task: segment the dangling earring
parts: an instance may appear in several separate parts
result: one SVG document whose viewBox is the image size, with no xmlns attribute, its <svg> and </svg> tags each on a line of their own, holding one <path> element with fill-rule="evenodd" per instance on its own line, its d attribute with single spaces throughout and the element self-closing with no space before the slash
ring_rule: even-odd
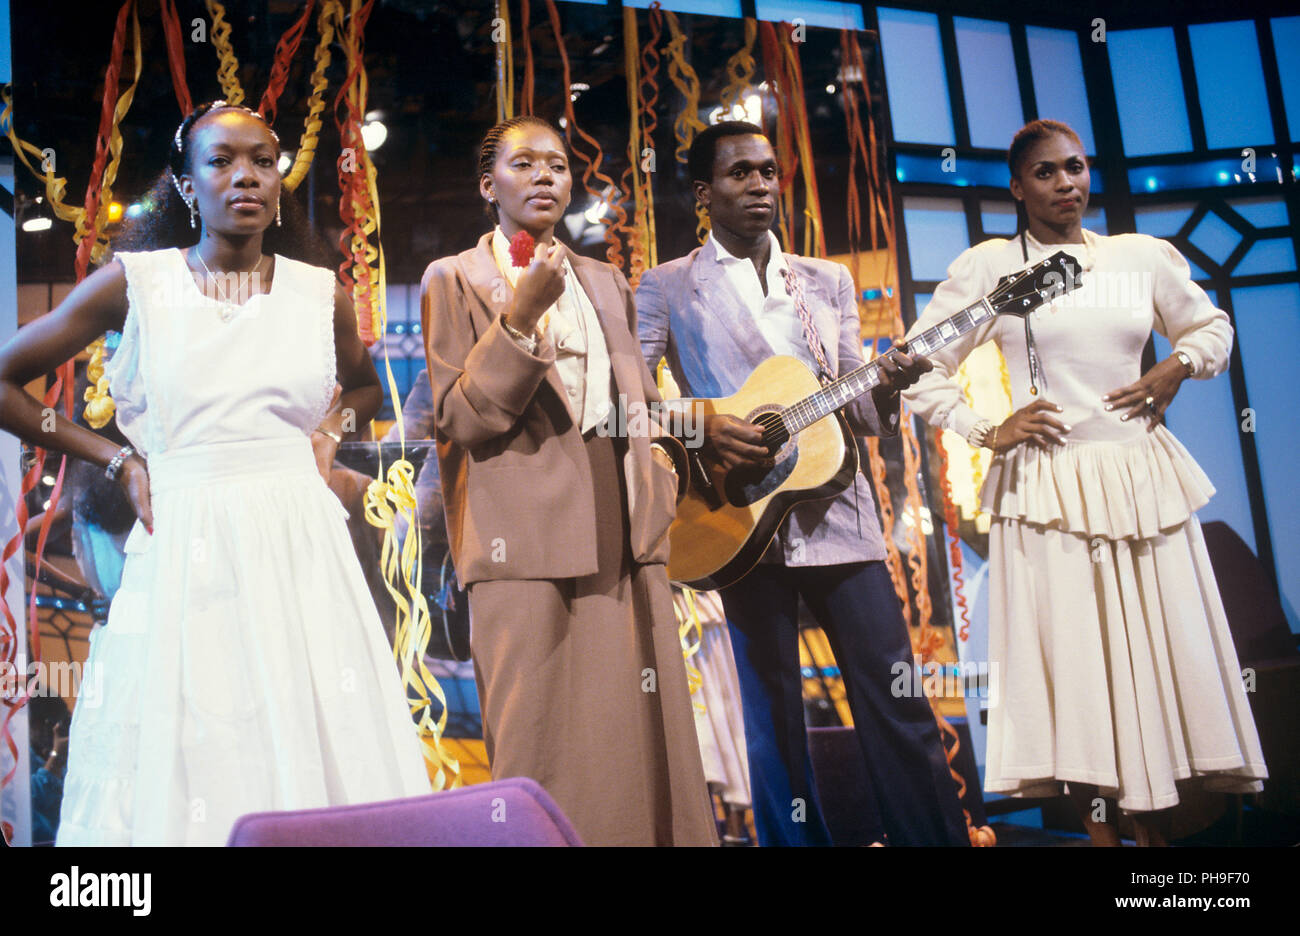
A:
<svg viewBox="0 0 1300 936">
<path fill-rule="evenodd" d="M 194 199 L 190 199 L 186 201 L 190 214 L 190 225 L 192 229 L 197 229 L 197 223 L 198 215 Z"/>
<path fill-rule="evenodd" d="M 277 200 L 277 208 L 275 218 L 275 224 L 278 228 L 282 226 L 281 209 L 281 204 L 279 200 Z"/>
</svg>

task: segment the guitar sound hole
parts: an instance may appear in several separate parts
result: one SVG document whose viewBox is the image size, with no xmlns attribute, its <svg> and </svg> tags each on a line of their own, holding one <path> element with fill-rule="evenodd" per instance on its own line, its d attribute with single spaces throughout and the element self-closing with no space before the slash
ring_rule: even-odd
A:
<svg viewBox="0 0 1300 936">
<path fill-rule="evenodd" d="M 728 474 L 724 487 L 727 499 L 733 506 L 742 507 L 757 502 L 775 491 L 793 472 L 798 460 L 798 447 L 786 428 L 777 407 L 759 409 L 749 414 L 748 420 L 764 430 L 764 443 L 773 453 L 775 464 L 771 469 L 736 469 Z"/>
</svg>

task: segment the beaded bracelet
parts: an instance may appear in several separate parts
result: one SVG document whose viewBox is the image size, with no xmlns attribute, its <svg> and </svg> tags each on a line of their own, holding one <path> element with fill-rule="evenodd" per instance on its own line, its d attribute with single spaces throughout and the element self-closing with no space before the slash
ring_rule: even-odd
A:
<svg viewBox="0 0 1300 936">
<path fill-rule="evenodd" d="M 120 473 L 123 465 L 126 459 L 135 453 L 135 449 L 130 445 L 126 445 L 119 449 L 109 462 L 105 469 L 105 475 L 110 480 L 116 480 Z"/>
</svg>

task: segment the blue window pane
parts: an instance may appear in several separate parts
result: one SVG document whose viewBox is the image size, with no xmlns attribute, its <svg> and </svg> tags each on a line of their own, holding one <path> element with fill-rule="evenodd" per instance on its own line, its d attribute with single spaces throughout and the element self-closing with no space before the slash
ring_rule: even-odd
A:
<svg viewBox="0 0 1300 936">
<path fill-rule="evenodd" d="M 1163 238 L 1171 237 L 1178 233 L 1191 215 L 1196 206 L 1192 204 L 1172 204 L 1139 207 L 1135 209 L 1135 217 L 1137 232 Z"/>
<path fill-rule="evenodd" d="M 1129 170 L 1130 187 L 1134 193 L 1166 191 L 1177 189 L 1257 184 L 1262 185 L 1275 185 L 1281 181 L 1279 160 L 1268 153 L 1259 151 L 1255 158 L 1255 172 L 1245 172 L 1242 158 L 1236 157 L 1206 160 L 1182 164 L 1140 166 Z"/>
<path fill-rule="evenodd" d="M 757 18 L 764 21 L 793 23 L 797 19 L 801 19 L 806 25 L 829 28 L 863 30 L 865 26 L 861 6 L 855 3 L 841 2 L 837 0 L 757 0 L 756 7 Z"/>
<path fill-rule="evenodd" d="M 1256 30 L 1253 21 L 1190 25 L 1188 31 L 1208 148 L 1213 149 L 1271 142 L 1275 139 L 1270 119 Z"/>
<path fill-rule="evenodd" d="M 740 0 L 665 0 L 660 0 L 663 9 L 681 13 L 706 15 L 738 18 L 742 16 Z M 649 7 L 653 0 L 624 0 L 624 6 L 644 9 Z M 607 0 L 576 0 L 578 2 L 607 5 Z"/>
<path fill-rule="evenodd" d="M 394 323 L 407 323 L 410 318 L 410 310 L 408 302 L 408 286 L 404 284 L 387 284 L 385 292 L 385 307 L 389 329 L 391 332 Z M 418 306 L 415 314 L 418 321 Z"/>
<path fill-rule="evenodd" d="M 1229 202 L 1235 211 L 1256 228 L 1281 227 L 1289 224 L 1285 202 L 1279 198 L 1262 198 L 1260 199 L 1236 200 Z"/>
<path fill-rule="evenodd" d="M 1273 41 L 1282 88 L 1286 118 L 1291 141 L 1300 140 L 1300 16 L 1275 18 L 1271 20 Z"/>
<path fill-rule="evenodd" d="M 1129 157 L 1191 150 L 1192 142 L 1173 32 L 1169 27 L 1113 31 L 1107 34 L 1107 45 L 1125 152 Z"/>
<path fill-rule="evenodd" d="M 1104 208 L 1098 207 L 1094 207 L 1086 210 L 1083 220 L 1083 226 L 1089 230 L 1099 234 L 1106 235 L 1108 230 Z"/>
<path fill-rule="evenodd" d="M 1300 284 L 1284 284 L 1234 289 L 1232 293 L 1237 332 L 1247 389 L 1256 418 L 1255 438 L 1279 582 L 1293 631 L 1299 629 L 1295 614 L 1300 605 L 1300 524 L 1294 523 L 1290 507 L 1294 500 L 1295 466 L 1295 439 L 1300 436 L 1300 399 L 1294 379 L 1294 349 L 1300 345 Z"/>
<path fill-rule="evenodd" d="M 1241 240 L 1241 235 L 1211 210 L 1189 234 L 1188 240 L 1218 264 L 1222 265 Z"/>
<path fill-rule="evenodd" d="M 1254 550 L 1256 544 L 1238 431 L 1240 420 L 1236 413 L 1229 380 L 1226 374 L 1212 380 L 1187 380 L 1182 383 L 1174 402 L 1166 413 L 1166 423 L 1209 477 L 1216 490 L 1214 498 L 1196 514 L 1201 522 L 1224 521 Z M 1169 340 L 1155 333 L 1154 340 L 1157 360 L 1163 360 L 1172 352 Z"/>
<path fill-rule="evenodd" d="M 992 236 L 1002 235 L 1009 236 L 1016 234 L 1018 223 L 1016 208 L 1014 203 L 1002 202 L 982 201 L 980 206 L 982 227 L 985 233 Z"/>
<path fill-rule="evenodd" d="M 984 148 L 1005 149 L 1024 122 L 1024 117 L 1008 24 L 962 17 L 953 17 L 960 69 L 972 146 Z"/>
<path fill-rule="evenodd" d="M 916 316 L 918 320 L 923 313 L 925 308 L 934 296 L 930 293 L 918 293 L 914 297 L 916 312 Z"/>
<path fill-rule="evenodd" d="M 1249 249 L 1240 262 L 1232 271 L 1232 276 L 1243 276 L 1283 272 L 1292 272 L 1296 270 L 1296 260 L 1293 242 L 1288 238 L 1259 240 Z"/>
<path fill-rule="evenodd" d="M 940 281 L 946 278 L 947 267 L 959 254 L 970 246 L 965 214 L 961 202 L 955 199 L 906 197 L 903 212 L 912 276 L 914 280 L 929 280 Z"/>
<path fill-rule="evenodd" d="M 939 34 L 938 17 L 934 14 L 884 8 L 879 8 L 877 12 L 893 134 L 895 141 L 952 145 L 955 141 L 943 53 Z"/>
<path fill-rule="evenodd" d="M 895 168 L 896 179 L 900 182 L 922 182 L 936 184 L 965 186 L 976 185 L 1003 188 L 1009 187 L 1010 173 L 1005 161 L 998 159 L 980 159 L 969 157 L 958 157 L 946 160 L 941 153 L 925 156 L 900 152 L 896 157 Z"/>
<path fill-rule="evenodd" d="M 1077 132 L 1087 154 L 1092 155 L 1096 153 L 1082 68 L 1078 37 L 1074 31 L 1028 26 L 1027 39 L 1038 117 L 1065 122 Z"/>
</svg>

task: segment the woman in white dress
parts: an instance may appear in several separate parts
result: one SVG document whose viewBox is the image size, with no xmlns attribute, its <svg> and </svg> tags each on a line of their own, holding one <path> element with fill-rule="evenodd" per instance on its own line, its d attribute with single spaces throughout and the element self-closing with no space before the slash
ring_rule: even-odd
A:
<svg viewBox="0 0 1300 936">
<path fill-rule="evenodd" d="M 139 519 L 126 544 L 127 560 L 107 626 L 94 635 L 72 727 L 58 844 L 223 844 L 240 814 L 381 800 L 430 792 L 421 752 L 392 657 L 347 534 L 343 509 L 322 478 L 345 425 L 362 425 L 375 414 L 382 396 L 375 369 L 357 335 L 353 307 L 330 271 L 263 248 L 301 252 L 306 226 L 280 185 L 278 139 L 255 112 L 217 102 L 197 108 L 177 130 L 164 173 L 147 198 L 148 213 L 122 240 L 151 250 L 123 253 L 79 284 L 55 310 L 20 331 L 0 353 L 0 428 L 103 467 L 123 484 Z M 21 389 L 111 329 L 123 337 L 107 369 L 120 427 L 132 445 L 125 449 L 60 417 L 49 432 L 39 403 Z M 343 391 L 333 406 L 336 379 Z"/>
<path fill-rule="evenodd" d="M 1226 370 L 1233 338 L 1228 318 L 1190 278 L 1188 263 L 1169 243 L 1144 235 L 1097 236 L 1081 226 L 1091 183 L 1087 158 L 1074 130 L 1055 121 L 1035 121 L 1018 132 L 1009 153 L 1012 195 L 1024 206 L 1028 226 L 1014 239 L 990 239 L 959 255 L 908 337 L 937 324 L 989 292 L 1001 278 L 1062 249 L 1078 261 L 1083 287 L 1032 313 L 1028 327 L 1016 316 L 999 316 L 931 357 L 936 368 L 903 395 L 914 413 L 995 452 L 982 493 L 982 509 L 990 514 L 989 657 L 1002 674 L 1002 699 L 991 700 L 985 789 L 1013 796 L 1056 795 L 1064 782 L 1095 844 L 1119 844 L 1118 811 L 1132 812 L 1139 844 L 1165 844 L 1161 812 L 1180 801 L 1175 782 L 1196 779 L 1212 790 L 1258 792 L 1266 770 L 1228 625 L 1195 512 L 1215 492 L 1209 479 L 1160 419 L 1185 378 L 1211 379 Z M 997 426 L 969 408 L 953 375 L 970 350 L 991 339 L 1006 357 L 1015 413 Z M 1141 353 L 1153 328 L 1172 342 L 1173 353 L 1142 375 Z"/>
</svg>

